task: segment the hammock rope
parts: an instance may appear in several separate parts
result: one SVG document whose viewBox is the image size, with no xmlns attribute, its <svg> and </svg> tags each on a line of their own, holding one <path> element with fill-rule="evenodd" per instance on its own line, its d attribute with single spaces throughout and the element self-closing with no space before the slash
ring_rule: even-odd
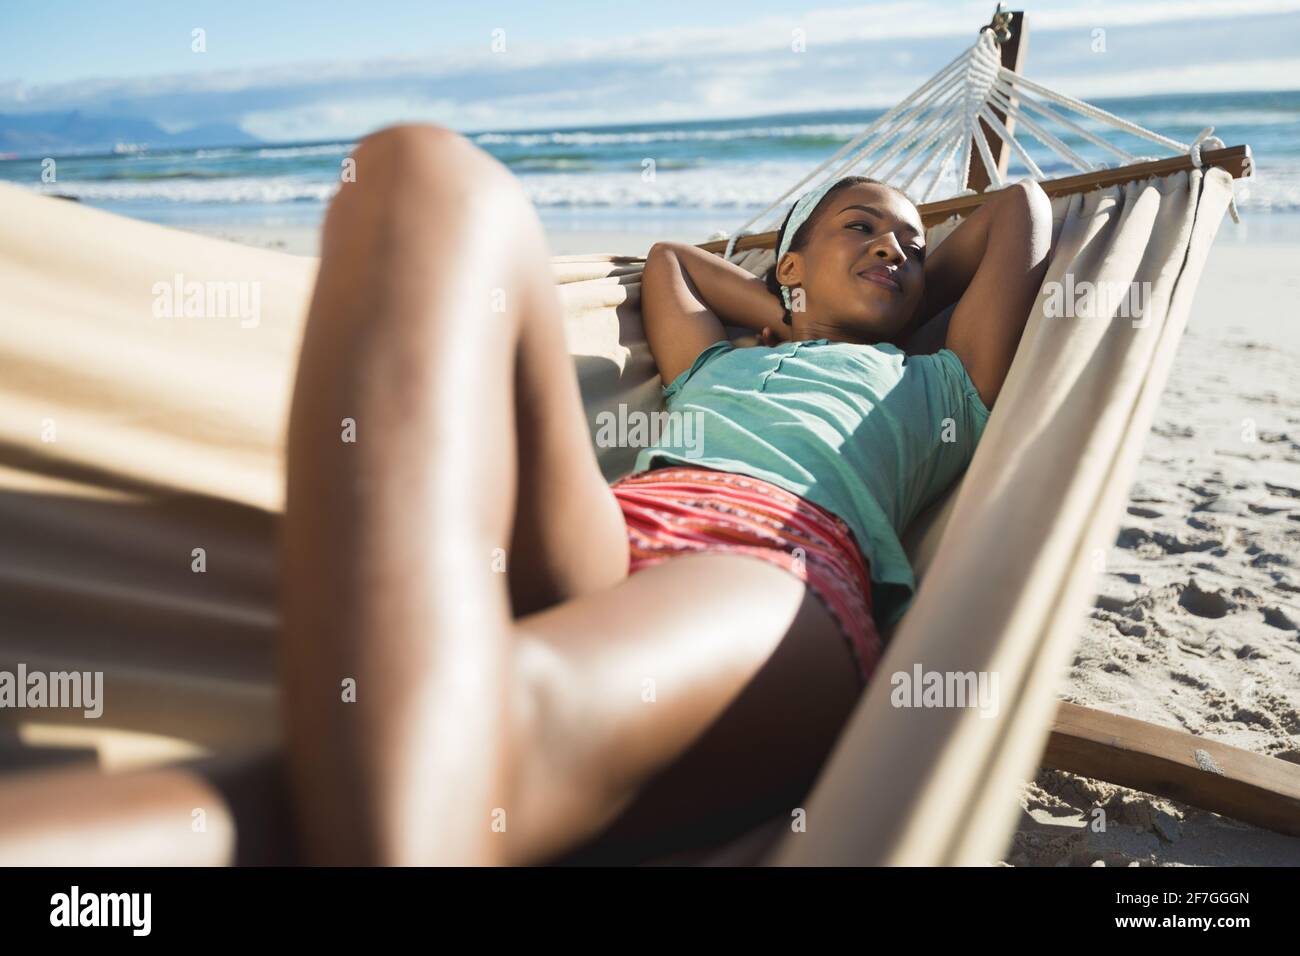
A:
<svg viewBox="0 0 1300 956">
<path fill-rule="evenodd" d="M 990 181 L 987 192 L 1010 185 L 999 170 L 985 132 L 984 124 L 1003 140 L 1034 181 L 1051 178 L 1008 127 L 1025 132 L 1070 167 L 1085 173 L 1116 167 L 1086 159 L 1048 127 L 1086 141 L 1117 160 L 1119 166 L 1154 160 L 1159 156 L 1136 155 L 1076 122 L 1076 117 L 1137 137 L 1175 155 L 1189 155 L 1196 168 L 1202 168 L 1202 149 L 1225 147 L 1208 126 L 1189 144 L 1161 134 L 1088 103 L 1049 88 L 1003 66 L 994 29 L 983 30 L 971 46 L 730 235 L 719 233 L 712 238 L 728 238 L 724 257 L 731 260 L 737 240 L 748 234 L 778 229 L 790 204 L 807 190 L 854 173 L 883 180 L 905 191 L 931 173 L 920 202 L 930 203 L 945 175 L 955 173 L 958 183 L 966 183 L 974 154 L 980 156 Z M 1228 208 L 1234 222 L 1240 221 L 1234 200 Z M 952 192 L 951 197 L 975 195 L 974 189 Z"/>
</svg>

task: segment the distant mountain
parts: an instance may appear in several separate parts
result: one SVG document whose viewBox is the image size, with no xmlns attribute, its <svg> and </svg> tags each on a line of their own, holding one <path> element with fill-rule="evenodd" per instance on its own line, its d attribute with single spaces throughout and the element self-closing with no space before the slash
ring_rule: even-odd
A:
<svg viewBox="0 0 1300 956">
<path fill-rule="evenodd" d="M 200 125 L 180 132 L 168 133 L 152 121 L 127 117 L 88 115 L 78 111 L 53 113 L 0 114 L 0 154 L 15 154 L 20 157 L 55 156 L 82 153 L 100 153 L 137 147 L 154 148 L 194 148 L 208 146 L 231 146 L 254 145 L 262 141 L 232 124 L 217 123 Z"/>
</svg>

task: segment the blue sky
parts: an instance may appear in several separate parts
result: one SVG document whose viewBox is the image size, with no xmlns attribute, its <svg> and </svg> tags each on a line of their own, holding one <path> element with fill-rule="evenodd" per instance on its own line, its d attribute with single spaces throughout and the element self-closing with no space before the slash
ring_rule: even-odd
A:
<svg viewBox="0 0 1300 956">
<path fill-rule="evenodd" d="M 622 2 L 618 0 L 359 2 L 60 2 L 23 3 L 0 0 L 0 114 L 68 110 L 146 118 L 174 130 L 204 122 L 231 122 L 266 140 L 286 140 L 352 136 L 398 120 L 429 120 L 464 130 L 665 120 L 891 105 L 953 57 L 991 13 L 992 0 L 925 0 L 868 4 L 817 0 L 801 7 L 786 0 Z M 1030 21 L 1028 75 L 1084 98 L 1188 90 L 1300 88 L 1300 0 L 1138 0 L 1128 2 L 1025 2 Z M 190 49 L 193 29 L 205 30 L 206 53 Z M 790 49 L 795 29 L 804 31 L 806 51 Z M 493 30 L 504 31 L 505 50 L 492 50 Z M 1105 50 L 1096 49 L 1096 30 L 1104 30 Z"/>
</svg>

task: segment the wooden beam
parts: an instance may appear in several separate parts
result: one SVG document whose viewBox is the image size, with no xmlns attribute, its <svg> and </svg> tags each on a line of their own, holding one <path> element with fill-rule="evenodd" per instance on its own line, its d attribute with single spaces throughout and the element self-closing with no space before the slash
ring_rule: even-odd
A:
<svg viewBox="0 0 1300 956">
<path fill-rule="evenodd" d="M 1001 18 L 1005 23 L 1010 37 L 999 42 L 1002 67 L 1017 73 L 1021 72 L 1027 53 L 1026 19 L 1022 11 L 1002 11 L 1000 5 L 994 15 L 994 26 Z M 992 128 L 985 119 L 981 118 L 979 124 L 987 141 L 1000 178 L 1005 181 L 1011 148 Z M 970 147 L 970 161 L 965 187 L 982 194 L 993 181 L 973 138 Z M 997 107 L 993 107 L 993 112 L 1006 127 L 1008 132 L 1014 135 L 1014 119 Z M 1013 96 L 1011 102 L 1013 106 L 1018 105 L 1018 99 Z"/>
<path fill-rule="evenodd" d="M 1088 192 L 1098 188 L 1151 178 L 1157 178 L 1194 168 L 1190 156 L 1183 155 L 1043 181 L 1040 184 L 1049 197 Z M 994 191 L 918 205 L 924 227 L 928 228 L 954 215 L 966 215 L 995 195 Z M 1253 161 L 1250 146 L 1238 145 L 1215 150 L 1203 150 L 1202 157 L 1203 166 L 1222 168 L 1235 178 L 1243 178 L 1251 175 Z M 735 246 L 735 252 L 752 248 L 774 248 L 777 231 L 769 231 L 739 238 Z M 699 243 L 698 247 L 718 254 L 725 251 L 727 239 Z"/>
<path fill-rule="evenodd" d="M 1088 192 L 1098 188 L 1151 178 L 1158 178 L 1193 168 L 1191 156 L 1184 155 L 1043 181 L 1040 184 L 1049 197 Z M 1216 150 L 1202 151 L 1202 165 L 1223 168 L 1234 178 L 1241 178 L 1251 175 L 1252 161 L 1249 145 L 1238 145 Z M 920 209 L 925 227 L 946 219 L 953 214 L 967 214 L 988 199 L 991 194 L 985 193 L 974 196 L 960 197 L 922 205 Z"/>
<path fill-rule="evenodd" d="M 1169 798 L 1282 833 L 1300 837 L 1300 765 L 1250 752 L 1215 740 L 1062 701 L 1059 706 L 1042 765 Z"/>
</svg>

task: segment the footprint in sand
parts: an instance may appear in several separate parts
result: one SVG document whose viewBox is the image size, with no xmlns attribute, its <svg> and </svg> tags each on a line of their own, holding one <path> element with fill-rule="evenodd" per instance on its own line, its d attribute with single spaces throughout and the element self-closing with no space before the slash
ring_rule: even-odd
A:
<svg viewBox="0 0 1300 956">
<path fill-rule="evenodd" d="M 1298 629 L 1295 621 L 1278 607 L 1264 607 L 1260 609 L 1263 615 L 1265 623 L 1280 630 L 1293 631 Z"/>
<path fill-rule="evenodd" d="M 1222 618 L 1237 606 L 1220 591 L 1214 592 L 1202 590 L 1193 578 L 1181 591 L 1178 598 L 1178 603 L 1182 608 L 1199 617 L 1214 619 Z"/>
<path fill-rule="evenodd" d="M 1159 487 L 1146 482 L 1138 481 L 1131 488 L 1129 497 L 1131 502 L 1140 503 L 1168 503 L 1168 499 Z"/>
<path fill-rule="evenodd" d="M 1127 509 L 1128 514 L 1137 517 L 1151 519 L 1162 517 L 1162 512 L 1153 509 L 1130 505 Z"/>
<path fill-rule="evenodd" d="M 1280 403 L 1280 399 L 1277 393 L 1271 392 L 1266 392 L 1256 395 L 1241 395 L 1242 400 L 1253 404 L 1276 405 Z"/>
<path fill-rule="evenodd" d="M 1212 552 L 1223 547 L 1223 540 L 1216 538 L 1196 538 L 1187 540 L 1162 532 L 1153 532 L 1135 527 L 1122 527 L 1117 538 L 1116 546 L 1128 550 L 1132 550 L 1144 555 L 1153 556 L 1160 554 L 1174 555 L 1198 552 Z"/>
<path fill-rule="evenodd" d="M 1288 593 L 1300 593 L 1300 587 L 1293 584 L 1290 578 L 1285 572 L 1279 571 L 1271 571 L 1267 573 L 1273 582 L 1272 586 L 1274 589 Z"/>
<path fill-rule="evenodd" d="M 1181 426 L 1171 422 L 1166 421 L 1162 421 L 1153 426 L 1151 430 L 1153 434 L 1157 435 L 1164 438 L 1193 438 L 1196 434 L 1195 430 L 1189 426 Z"/>
</svg>

